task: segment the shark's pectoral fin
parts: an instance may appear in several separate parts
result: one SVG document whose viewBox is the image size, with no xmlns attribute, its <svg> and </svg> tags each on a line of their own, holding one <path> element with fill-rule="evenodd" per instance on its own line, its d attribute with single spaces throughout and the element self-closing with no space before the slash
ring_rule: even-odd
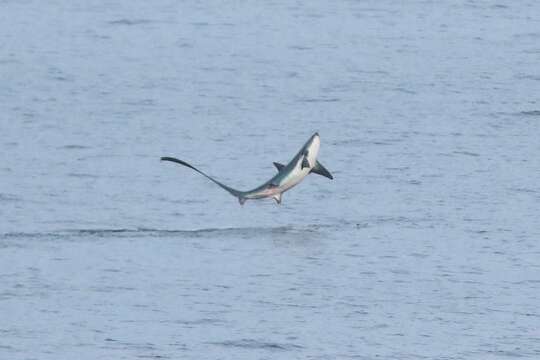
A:
<svg viewBox="0 0 540 360">
<path fill-rule="evenodd" d="M 285 165 L 275 162 L 273 162 L 274 166 L 277 168 L 278 172 L 282 170 L 285 166 Z"/>
<path fill-rule="evenodd" d="M 310 166 L 307 156 L 304 156 L 303 161 L 302 159 L 301 169 L 307 168 L 311 167 Z"/>
<path fill-rule="evenodd" d="M 241 205 L 243 206 L 247 199 L 243 197 L 239 197 L 238 199 L 240 204 Z"/>
<path fill-rule="evenodd" d="M 272 196 L 275 201 L 279 204 L 281 204 L 282 198 L 282 193 L 278 193 Z"/>
<path fill-rule="evenodd" d="M 310 172 L 324 176 L 330 179 L 333 179 L 333 177 L 329 171 L 318 161 L 317 161 L 315 165 L 311 170 Z"/>
</svg>

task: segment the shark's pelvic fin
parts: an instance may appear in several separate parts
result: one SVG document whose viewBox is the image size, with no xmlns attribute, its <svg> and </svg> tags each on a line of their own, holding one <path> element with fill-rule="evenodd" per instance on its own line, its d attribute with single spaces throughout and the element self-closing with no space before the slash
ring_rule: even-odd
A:
<svg viewBox="0 0 540 360">
<path fill-rule="evenodd" d="M 275 201 L 279 204 L 281 204 L 282 198 L 282 193 L 278 193 L 272 196 Z"/>
<path fill-rule="evenodd" d="M 278 172 L 282 170 L 285 166 L 285 165 L 275 162 L 273 162 L 274 166 L 277 168 Z"/>
<path fill-rule="evenodd" d="M 330 179 L 333 179 L 333 177 L 329 171 L 318 161 L 317 161 L 315 165 L 311 170 L 310 172 L 324 176 Z"/>
<path fill-rule="evenodd" d="M 307 168 L 311 167 L 310 166 L 307 156 L 304 156 L 302 162 L 301 169 Z"/>
</svg>

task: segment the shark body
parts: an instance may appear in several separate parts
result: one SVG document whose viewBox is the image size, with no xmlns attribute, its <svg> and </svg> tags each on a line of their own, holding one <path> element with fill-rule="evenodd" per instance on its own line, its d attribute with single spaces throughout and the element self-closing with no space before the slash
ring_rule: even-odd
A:
<svg viewBox="0 0 540 360">
<path fill-rule="evenodd" d="M 333 180 L 333 177 L 327 169 L 317 160 L 320 147 L 320 138 L 318 133 L 314 133 L 310 138 L 287 165 L 283 165 L 279 163 L 274 163 L 278 171 L 278 173 L 265 183 L 249 191 L 242 191 L 234 189 L 220 182 L 186 162 L 172 157 L 162 157 L 161 160 L 174 162 L 190 168 L 196 171 L 210 180 L 237 198 L 242 206 L 247 199 L 273 198 L 280 205 L 283 193 L 290 189 L 299 183 L 310 173 L 315 173 Z"/>
</svg>

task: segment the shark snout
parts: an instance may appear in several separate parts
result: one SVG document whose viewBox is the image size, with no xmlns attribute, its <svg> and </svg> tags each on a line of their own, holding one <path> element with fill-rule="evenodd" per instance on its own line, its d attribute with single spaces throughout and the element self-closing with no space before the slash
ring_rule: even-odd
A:
<svg viewBox="0 0 540 360">
<path fill-rule="evenodd" d="M 309 145 L 311 145 L 315 142 L 320 142 L 320 137 L 318 132 L 315 132 L 311 137 L 308 142 Z"/>
<path fill-rule="evenodd" d="M 318 133 L 319 132 L 315 132 L 312 136 L 310 140 L 310 145 L 316 144 L 320 144 L 320 137 Z"/>
</svg>

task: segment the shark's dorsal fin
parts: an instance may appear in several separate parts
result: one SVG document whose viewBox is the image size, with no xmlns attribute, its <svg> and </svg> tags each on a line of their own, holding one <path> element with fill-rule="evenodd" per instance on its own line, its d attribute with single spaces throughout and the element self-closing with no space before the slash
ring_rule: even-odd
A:
<svg viewBox="0 0 540 360">
<path fill-rule="evenodd" d="M 277 168 L 278 172 L 282 170 L 285 166 L 285 165 L 275 162 L 273 162 L 274 166 Z"/>
<path fill-rule="evenodd" d="M 310 172 L 324 176 L 330 179 L 333 179 L 333 177 L 329 171 L 318 161 L 317 161 L 315 165 L 311 170 Z"/>
</svg>

